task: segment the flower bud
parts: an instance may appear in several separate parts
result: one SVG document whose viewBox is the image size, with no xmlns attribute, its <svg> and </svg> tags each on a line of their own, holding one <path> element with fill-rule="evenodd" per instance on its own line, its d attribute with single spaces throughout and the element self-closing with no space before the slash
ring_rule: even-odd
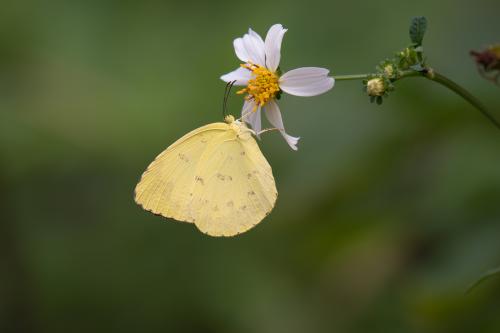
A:
<svg viewBox="0 0 500 333">
<path fill-rule="evenodd" d="M 389 64 L 385 66 L 383 70 L 385 75 L 388 77 L 392 77 L 394 74 L 394 70 L 393 65 Z"/>
<path fill-rule="evenodd" d="M 374 79 L 370 79 L 367 83 L 367 92 L 369 96 L 381 96 L 385 94 L 386 88 L 384 83 L 382 79 L 380 78 L 372 78 Z"/>
</svg>

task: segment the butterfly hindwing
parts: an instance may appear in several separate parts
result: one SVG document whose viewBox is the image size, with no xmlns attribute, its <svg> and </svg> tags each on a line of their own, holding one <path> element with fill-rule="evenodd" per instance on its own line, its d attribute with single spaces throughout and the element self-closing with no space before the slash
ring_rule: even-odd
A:
<svg viewBox="0 0 500 333">
<path fill-rule="evenodd" d="M 230 236 L 244 232 L 260 222 L 273 209 L 277 196 L 277 192 L 271 168 L 258 147 L 254 139 L 249 135 L 244 138 L 229 134 L 225 137 L 218 137 L 211 146 L 210 151 L 204 155 L 204 160 L 199 164 L 206 167 L 199 169 L 198 181 L 194 189 L 194 200 L 192 204 L 192 211 L 196 212 L 197 216 L 195 224 L 203 232 L 215 236 Z"/>
</svg>

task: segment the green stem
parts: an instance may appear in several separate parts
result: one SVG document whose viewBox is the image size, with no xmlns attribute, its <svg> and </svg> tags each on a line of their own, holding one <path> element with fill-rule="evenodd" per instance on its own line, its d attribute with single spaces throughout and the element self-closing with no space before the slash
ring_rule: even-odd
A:
<svg viewBox="0 0 500 333">
<path fill-rule="evenodd" d="M 453 81 L 431 69 L 428 69 L 424 71 L 416 71 L 412 70 L 401 73 L 398 79 L 410 77 L 424 77 L 440 84 L 455 92 L 457 94 L 463 98 L 476 108 L 500 130 L 500 123 L 486 108 L 480 101 L 465 89 Z M 356 74 L 354 75 L 343 75 L 333 76 L 334 79 L 338 81 L 349 80 L 361 80 L 376 76 L 373 74 Z"/>
<path fill-rule="evenodd" d="M 371 75 L 369 74 L 358 74 L 354 75 L 343 75 L 333 76 L 333 77 L 336 81 L 347 80 L 359 80 L 366 79 Z"/>
<path fill-rule="evenodd" d="M 496 269 L 492 269 L 486 272 L 476 281 L 469 286 L 466 291 L 466 294 L 470 292 L 473 289 L 486 280 L 496 275 L 500 274 L 500 268 L 494 268 Z"/>
<path fill-rule="evenodd" d="M 500 130 L 500 123 L 486 108 L 478 99 L 471 94 L 465 89 L 453 81 L 449 79 L 443 75 L 436 72 L 430 69 L 424 76 L 429 79 L 447 87 L 449 89 L 453 91 L 469 102 L 472 105 L 476 108 L 487 118 Z"/>
<path fill-rule="evenodd" d="M 367 74 L 363 74 L 345 75 L 341 75 L 333 76 L 333 78 L 337 81 L 356 80 L 360 80 L 367 79 L 377 75 L 368 73 Z M 400 74 L 398 78 L 399 79 L 407 77 L 417 76 L 421 76 L 422 74 L 421 73 L 416 71 L 411 70 L 409 71 L 405 71 Z"/>
</svg>

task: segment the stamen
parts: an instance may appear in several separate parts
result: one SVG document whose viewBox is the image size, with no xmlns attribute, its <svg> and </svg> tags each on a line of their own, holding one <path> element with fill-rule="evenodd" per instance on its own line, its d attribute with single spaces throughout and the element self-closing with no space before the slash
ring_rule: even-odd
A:
<svg viewBox="0 0 500 333">
<path fill-rule="evenodd" d="M 255 112 L 259 106 L 262 107 L 270 100 L 274 98 L 280 91 L 278 81 L 279 79 L 277 75 L 266 68 L 249 62 L 249 63 L 239 65 L 243 68 L 250 70 L 255 77 L 249 80 L 246 88 L 237 91 L 237 94 L 248 94 L 245 97 L 246 100 L 254 100 L 255 104 L 253 111 Z"/>
</svg>

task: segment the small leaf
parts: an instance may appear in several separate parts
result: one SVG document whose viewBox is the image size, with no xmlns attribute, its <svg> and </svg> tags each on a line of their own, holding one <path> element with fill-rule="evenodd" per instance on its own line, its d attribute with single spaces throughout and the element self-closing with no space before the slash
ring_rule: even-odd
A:
<svg viewBox="0 0 500 333">
<path fill-rule="evenodd" d="M 412 19 L 409 31 L 411 41 L 415 44 L 417 45 L 421 45 L 423 40 L 424 35 L 427 27 L 427 19 L 423 16 L 419 16 Z"/>
<path fill-rule="evenodd" d="M 486 280 L 496 275 L 499 275 L 500 273 L 500 267 L 494 269 L 492 269 L 486 272 L 477 280 L 473 283 L 467 288 L 466 293 L 469 293 L 476 287 Z"/>
</svg>

